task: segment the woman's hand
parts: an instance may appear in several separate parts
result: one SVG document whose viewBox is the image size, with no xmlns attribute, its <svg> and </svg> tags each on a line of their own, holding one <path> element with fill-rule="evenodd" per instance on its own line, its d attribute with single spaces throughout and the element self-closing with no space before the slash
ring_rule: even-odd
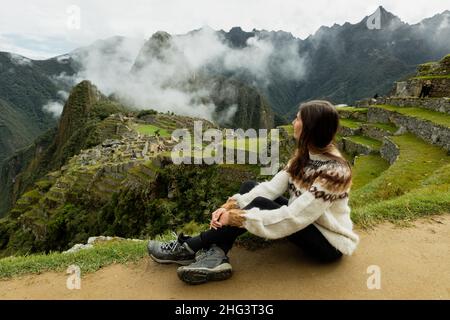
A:
<svg viewBox="0 0 450 320">
<path fill-rule="evenodd" d="M 223 208 L 224 208 L 228 210 L 231 209 L 238 209 L 239 207 L 239 206 L 236 200 L 230 197 L 229 197 L 226 203 L 225 203 L 220 207 Z"/>
<path fill-rule="evenodd" d="M 210 228 L 217 229 L 217 228 L 222 226 L 222 225 L 219 221 L 221 217 L 221 216 L 228 210 L 224 208 L 220 208 L 218 209 L 212 213 L 212 218 L 210 224 Z"/>
<path fill-rule="evenodd" d="M 239 227 L 243 227 L 243 223 L 245 220 L 245 216 L 242 215 L 245 214 L 245 211 L 240 209 L 231 209 L 223 212 L 219 215 L 216 216 L 219 218 L 211 220 L 211 227 L 215 229 L 228 225 L 233 226 Z"/>
</svg>

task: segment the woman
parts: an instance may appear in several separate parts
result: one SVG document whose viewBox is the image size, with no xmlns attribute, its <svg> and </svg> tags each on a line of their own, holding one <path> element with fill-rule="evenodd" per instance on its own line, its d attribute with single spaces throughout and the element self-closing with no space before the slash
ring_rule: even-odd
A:
<svg viewBox="0 0 450 320">
<path fill-rule="evenodd" d="M 354 233 L 348 203 L 348 195 L 352 181 L 352 171 L 348 162 L 340 153 L 333 143 L 339 124 L 339 116 L 334 106 L 327 101 L 315 100 L 300 105 L 297 115 L 293 122 L 294 136 L 297 142 L 297 148 L 286 166 L 270 180 L 259 184 L 253 181 L 247 181 L 242 184 L 239 192 L 230 197 L 224 205 L 212 214 L 211 228 L 194 237 L 179 235 L 177 240 L 165 243 L 150 241 L 148 247 L 150 256 L 156 261 L 162 263 L 177 263 L 182 265 L 177 272 L 180 279 L 191 284 L 203 283 L 209 280 L 222 280 L 231 277 L 232 269 L 227 254 L 237 237 L 247 231 L 258 236 L 269 239 L 276 239 L 286 237 L 304 250 L 307 254 L 320 261 L 327 262 L 338 260 L 343 254 L 351 255 L 359 242 L 359 236 Z M 287 189 L 290 195 L 289 200 L 282 196 Z"/>
</svg>

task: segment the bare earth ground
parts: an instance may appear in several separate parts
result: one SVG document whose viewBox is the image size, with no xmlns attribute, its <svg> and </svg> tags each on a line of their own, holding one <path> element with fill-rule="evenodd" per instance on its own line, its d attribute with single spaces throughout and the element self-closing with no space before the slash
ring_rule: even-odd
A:
<svg viewBox="0 0 450 320">
<path fill-rule="evenodd" d="M 357 251 L 351 256 L 331 265 L 320 265 L 305 257 L 299 249 L 288 242 L 281 241 L 268 248 L 252 251 L 234 247 L 229 255 L 235 272 L 230 280 L 213 282 L 191 287 L 179 280 L 176 274 L 177 265 L 160 265 L 147 258 L 136 264 L 120 265 L 112 265 L 92 274 L 82 275 L 81 290 L 69 290 L 66 286 L 67 274 L 51 272 L 38 275 L 31 275 L 0 281 L 0 299 L 450 299 L 450 215 L 445 215 L 417 221 L 414 227 L 404 228 L 385 223 L 368 232 L 359 230 L 361 241 Z M 378 265 L 381 271 L 381 288 L 369 290 L 367 286 L 368 273 L 367 268 L 371 265 Z"/>
</svg>

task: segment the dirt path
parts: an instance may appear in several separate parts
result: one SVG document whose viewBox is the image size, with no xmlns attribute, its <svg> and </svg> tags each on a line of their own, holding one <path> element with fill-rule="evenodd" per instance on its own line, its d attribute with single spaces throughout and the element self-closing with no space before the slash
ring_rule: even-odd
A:
<svg viewBox="0 0 450 320">
<path fill-rule="evenodd" d="M 251 252 L 240 248 L 235 248 L 229 253 L 234 270 L 233 278 L 225 281 L 209 283 L 197 286 L 190 286 L 180 281 L 176 274 L 177 265 L 160 265 L 148 259 L 144 259 L 137 264 L 109 266 L 95 273 L 82 276 L 81 290 L 67 290 L 66 285 L 66 275 L 62 273 L 47 273 L 39 275 L 27 276 L 0 282 L 0 299 L 351 299 L 450 299 L 450 216 L 446 215 L 416 222 L 415 227 L 401 228 L 388 224 L 384 224 L 369 232 L 359 231 L 361 243 L 354 255 L 332 265 L 320 265 L 306 258 L 299 249 L 287 242 L 276 243 L 272 247 Z M 367 280 L 369 276 L 366 269 L 371 265 L 378 265 L 381 271 L 381 289 L 367 289 Z"/>
</svg>

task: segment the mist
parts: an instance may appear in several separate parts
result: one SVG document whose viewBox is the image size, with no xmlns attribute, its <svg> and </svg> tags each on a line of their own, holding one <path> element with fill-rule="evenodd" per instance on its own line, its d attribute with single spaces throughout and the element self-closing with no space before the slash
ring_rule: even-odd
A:
<svg viewBox="0 0 450 320">
<path fill-rule="evenodd" d="M 231 104 L 226 112 L 216 113 L 216 107 L 210 98 L 213 82 L 208 81 L 196 86 L 191 84 L 201 75 L 226 74 L 245 74 L 245 78 L 250 79 L 256 87 L 263 88 L 269 85 L 273 77 L 283 77 L 288 80 L 301 80 L 306 74 L 305 59 L 299 56 L 296 42 L 283 47 L 275 47 L 270 39 L 261 39 L 257 35 L 248 39 L 244 48 L 232 48 L 219 33 L 208 27 L 206 27 L 186 34 L 172 36 L 164 32 L 155 33 L 149 41 L 117 37 L 102 41 L 98 41 L 91 46 L 78 49 L 68 55 L 81 65 L 80 71 L 74 76 L 68 77 L 64 74 L 60 75 L 57 80 L 73 86 L 83 80 L 89 80 L 98 87 L 101 92 L 107 95 L 113 94 L 127 104 L 139 109 L 152 109 L 162 112 L 171 111 L 177 114 L 204 118 L 211 121 L 226 122 L 234 116 L 238 106 Z M 56 115 L 58 110 L 54 103 L 45 107 Z M 65 55 L 58 58 L 64 64 Z M 230 95 L 235 90 L 230 87 Z"/>
</svg>

